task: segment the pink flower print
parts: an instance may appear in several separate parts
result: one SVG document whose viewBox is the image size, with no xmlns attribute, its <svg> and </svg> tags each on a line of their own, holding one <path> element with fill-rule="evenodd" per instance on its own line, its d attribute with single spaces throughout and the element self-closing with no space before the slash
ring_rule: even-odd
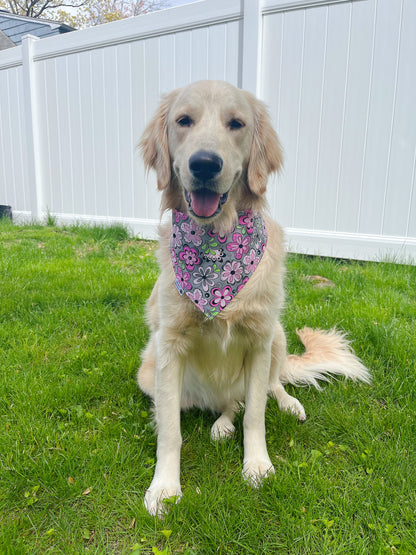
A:
<svg viewBox="0 0 416 555">
<path fill-rule="evenodd" d="M 241 285 L 238 287 L 238 291 L 239 293 L 244 286 L 249 280 L 249 279 L 247 276 L 243 281 Z"/>
<path fill-rule="evenodd" d="M 229 284 L 233 284 L 240 280 L 242 275 L 243 269 L 239 261 L 232 260 L 234 261 L 228 262 L 224 265 L 222 274 L 221 275 L 221 280 L 228 282 Z"/>
<path fill-rule="evenodd" d="M 209 287 L 213 287 L 216 279 L 218 279 L 218 274 L 211 269 L 210 265 L 205 268 L 201 267 L 198 268 L 198 271 L 193 273 L 193 281 L 195 285 L 199 286 L 201 285 L 203 290 L 206 292 L 209 290 Z"/>
<path fill-rule="evenodd" d="M 226 285 L 223 290 L 218 288 L 214 288 L 211 293 L 215 297 L 211 301 L 210 305 L 214 307 L 218 307 L 221 309 L 225 308 L 225 306 L 235 297 L 231 293 L 231 287 Z"/>
<path fill-rule="evenodd" d="M 254 216 L 251 210 L 247 210 L 244 215 L 239 217 L 239 224 L 245 226 L 248 233 L 253 233 L 254 217 Z"/>
<path fill-rule="evenodd" d="M 249 254 L 244 257 L 243 262 L 245 265 L 245 269 L 247 273 L 251 273 L 255 270 L 259 263 L 259 257 L 256 256 L 256 251 L 253 249 L 251 249 Z"/>
<path fill-rule="evenodd" d="M 227 243 L 227 250 L 234 253 L 237 260 L 241 259 L 243 254 L 245 254 L 248 252 L 250 241 L 250 237 L 244 237 L 239 233 L 235 233 L 233 236 L 233 242 Z"/>
<path fill-rule="evenodd" d="M 175 247 L 180 247 L 182 243 L 182 235 L 180 231 L 178 226 L 175 224 L 173 224 L 172 229 L 172 246 Z"/>
<path fill-rule="evenodd" d="M 189 248 L 188 246 L 185 246 L 183 251 L 180 253 L 179 258 L 184 262 L 187 269 L 192 271 L 195 267 L 195 265 L 199 264 L 200 262 L 197 251 L 193 248 Z"/>
<path fill-rule="evenodd" d="M 221 262 L 222 260 L 225 256 L 225 254 L 222 248 L 220 249 L 214 250 L 208 253 L 204 254 L 204 259 L 208 261 L 215 262 Z"/>
<path fill-rule="evenodd" d="M 182 288 L 182 289 L 186 290 L 185 289 L 189 290 L 193 287 L 192 286 L 190 282 L 191 277 L 189 273 L 185 271 L 184 272 L 180 266 L 179 265 L 176 269 L 176 276 L 177 280 Z"/>
<path fill-rule="evenodd" d="M 191 243 L 197 246 L 201 245 L 202 241 L 202 237 L 205 233 L 204 229 L 197 225 L 192 219 L 189 223 L 187 222 L 182 223 L 181 228 L 184 233 L 185 240 L 189 243 Z"/>
<path fill-rule="evenodd" d="M 202 309 L 201 307 L 207 304 L 207 300 L 204 298 L 202 293 L 199 289 L 195 289 L 193 293 L 191 293 L 191 292 L 187 294 L 190 299 L 195 303 L 195 305 Z"/>
<path fill-rule="evenodd" d="M 188 218 L 188 214 L 177 211 L 174 211 L 175 222 L 178 223 L 182 220 L 182 221 L 186 221 Z"/>
<path fill-rule="evenodd" d="M 208 235 L 211 237 L 217 238 L 217 240 L 221 243 L 225 243 L 227 240 L 227 234 L 223 235 L 215 232 L 211 229 L 208 231 Z"/>
<path fill-rule="evenodd" d="M 175 268 L 178 264 L 178 260 L 177 259 L 175 250 L 172 247 L 171 252 L 171 256 L 173 265 Z"/>
</svg>

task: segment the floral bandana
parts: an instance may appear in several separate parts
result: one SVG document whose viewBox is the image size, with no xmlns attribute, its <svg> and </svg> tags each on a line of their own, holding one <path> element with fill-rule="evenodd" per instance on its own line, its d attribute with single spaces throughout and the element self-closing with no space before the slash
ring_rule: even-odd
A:
<svg viewBox="0 0 416 555">
<path fill-rule="evenodd" d="M 175 285 L 181 295 L 185 293 L 209 320 L 213 318 L 230 303 L 247 282 L 257 267 L 263 255 L 267 242 L 267 232 L 264 220 L 260 215 L 254 215 L 251 210 L 239 213 L 238 223 L 226 236 L 215 233 L 212 228 L 198 225 L 187 214 L 174 210 L 172 218 L 171 253 L 173 266 L 176 278 Z"/>
</svg>

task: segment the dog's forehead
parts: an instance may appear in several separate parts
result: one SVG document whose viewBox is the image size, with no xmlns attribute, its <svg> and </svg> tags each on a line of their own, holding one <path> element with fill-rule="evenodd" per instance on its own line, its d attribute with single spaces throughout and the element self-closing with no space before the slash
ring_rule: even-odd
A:
<svg viewBox="0 0 416 555">
<path fill-rule="evenodd" d="M 212 113 L 221 113 L 230 114 L 241 113 L 252 114 L 252 109 L 245 92 L 225 82 L 217 81 L 199 81 L 183 88 L 179 92 L 172 107 L 173 112 L 192 110 L 206 110 Z"/>
</svg>

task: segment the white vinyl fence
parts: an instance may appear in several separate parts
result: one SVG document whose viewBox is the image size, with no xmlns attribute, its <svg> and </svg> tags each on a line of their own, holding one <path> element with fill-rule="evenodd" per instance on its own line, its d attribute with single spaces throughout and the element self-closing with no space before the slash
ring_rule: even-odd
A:
<svg viewBox="0 0 416 555">
<path fill-rule="evenodd" d="M 0 204 L 10 204 L 17 219 L 42 218 L 48 211 L 62 222 L 85 221 L 93 223 L 123 222 L 141 236 L 155 238 L 159 215 L 159 197 L 152 174 L 147 178 L 135 147 L 162 94 L 198 79 L 222 79 L 253 92 L 267 103 L 285 151 L 285 170 L 269 184 L 269 199 L 273 216 L 284 226 L 290 251 L 362 259 L 393 257 L 400 260 L 416 259 L 416 0 L 206 0 L 85 30 L 39 40 L 27 37 L 21 46 L 0 52 Z"/>
</svg>

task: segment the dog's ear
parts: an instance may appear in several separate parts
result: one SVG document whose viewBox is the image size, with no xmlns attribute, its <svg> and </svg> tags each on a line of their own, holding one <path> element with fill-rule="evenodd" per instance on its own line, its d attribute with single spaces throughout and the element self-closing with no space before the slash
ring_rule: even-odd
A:
<svg viewBox="0 0 416 555">
<path fill-rule="evenodd" d="M 147 171 L 151 168 L 155 170 L 157 175 L 157 185 L 159 190 L 165 189 L 169 184 L 171 177 L 171 164 L 168 145 L 167 124 L 168 113 L 172 100 L 172 92 L 163 98 L 161 103 L 143 133 L 139 145 L 142 154 L 146 169 Z"/>
<path fill-rule="evenodd" d="M 283 160 L 283 155 L 281 146 L 277 135 L 271 124 L 270 119 L 264 104 L 248 92 L 250 101 L 253 107 L 255 125 L 247 173 L 248 183 L 250 190 L 257 195 L 265 194 L 268 177 L 271 173 L 276 172 L 281 168 Z"/>
</svg>

